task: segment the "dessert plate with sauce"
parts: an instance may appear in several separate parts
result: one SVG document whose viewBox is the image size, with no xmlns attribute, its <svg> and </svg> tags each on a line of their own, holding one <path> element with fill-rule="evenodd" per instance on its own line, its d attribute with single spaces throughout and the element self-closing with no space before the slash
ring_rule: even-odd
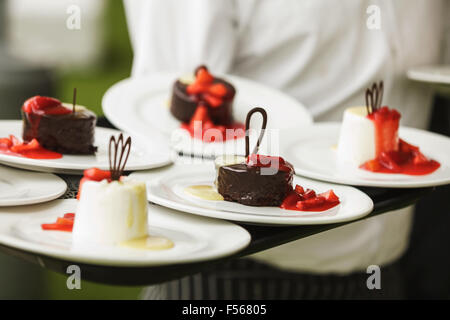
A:
<svg viewBox="0 0 450 320">
<path fill-rule="evenodd" d="M 450 139 L 441 135 L 417 129 L 405 127 L 399 127 L 399 137 L 419 147 L 426 156 L 439 162 L 441 166 L 435 171 L 426 175 L 413 175 L 371 172 L 360 168 L 356 165 L 339 162 L 337 158 L 337 145 L 341 127 L 341 123 L 320 123 L 303 130 L 300 137 L 298 131 L 288 130 L 280 132 L 281 140 L 280 153 L 293 164 L 296 174 L 306 177 L 335 183 L 359 186 L 396 188 L 408 188 L 427 187 L 443 185 L 450 183 Z"/>
<path fill-rule="evenodd" d="M 110 136 L 120 134 L 120 131 L 106 128 L 96 127 L 95 132 L 95 144 L 99 150 L 93 155 L 64 155 L 58 159 L 36 159 L 4 154 L 0 153 L 0 162 L 10 166 L 34 171 L 73 174 L 80 174 L 83 170 L 94 167 L 104 170 L 109 169 L 108 150 L 108 145 Z M 153 142 L 148 142 L 142 139 L 133 139 L 133 146 L 127 164 L 127 170 L 142 170 L 165 166 L 171 162 L 171 152 L 169 148 L 156 140 Z M 9 137 L 9 135 L 13 135 L 19 138 L 22 136 L 22 122 L 15 120 L 0 120 L 0 137 Z"/>
<path fill-rule="evenodd" d="M 171 115 L 169 109 L 169 101 L 173 84 L 180 75 L 176 73 L 156 73 L 142 78 L 132 78 L 123 80 L 111 87 L 104 96 L 102 102 L 103 110 L 108 119 L 117 127 L 135 136 L 162 138 L 178 152 L 188 155 L 192 154 L 207 156 L 227 154 L 232 154 L 244 149 L 244 139 L 228 140 L 224 142 L 216 142 L 204 143 L 199 139 L 193 139 L 187 131 L 180 128 L 180 122 Z M 236 121 L 243 123 L 247 113 L 252 106 L 264 107 L 271 116 L 267 129 L 292 128 L 297 127 L 301 124 L 307 124 L 312 123 L 312 117 L 304 106 L 296 100 L 276 90 L 255 82 L 235 76 L 227 75 L 224 77 L 236 87 L 237 91 L 233 106 L 233 113 Z"/>
<path fill-rule="evenodd" d="M 215 190 L 214 184 L 215 174 L 214 163 L 206 162 L 202 164 L 177 164 L 154 172 L 146 171 L 133 173 L 131 176 L 136 179 L 147 181 L 148 200 L 166 207 L 198 215 L 252 224 L 273 225 L 303 225 L 336 223 L 360 218 L 370 213 L 373 208 L 373 202 L 366 194 L 352 187 L 332 185 L 295 176 L 293 183 L 322 192 L 332 189 L 339 196 L 341 203 L 337 206 L 322 212 L 284 210 L 278 207 L 262 207 L 248 206 L 237 203 L 226 201 Z"/>
<path fill-rule="evenodd" d="M 16 206 L 34 204 L 53 200 L 65 193 L 67 186 L 64 180 L 52 174 L 33 172 L 10 168 L 0 165 L 0 207 L 7 206 Z"/>
<path fill-rule="evenodd" d="M 224 221 L 180 213 L 159 206 L 151 205 L 149 209 L 149 236 L 144 247 L 137 241 L 113 246 L 92 246 L 76 247 L 72 246 L 72 236 L 71 232 L 42 230 L 41 224 L 53 221 L 64 213 L 75 212 L 77 200 L 59 200 L 44 204 L 32 206 L 0 208 L 0 244 L 18 249 L 69 261 L 109 266 L 146 267 L 193 262 L 218 258 L 232 254 L 246 247 L 249 243 L 251 238 L 248 232 L 240 226 Z"/>
</svg>

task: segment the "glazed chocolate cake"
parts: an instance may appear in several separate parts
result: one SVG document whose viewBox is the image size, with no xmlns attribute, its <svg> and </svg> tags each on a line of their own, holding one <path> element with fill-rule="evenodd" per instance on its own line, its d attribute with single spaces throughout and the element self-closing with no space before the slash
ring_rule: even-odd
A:
<svg viewBox="0 0 450 320">
<path fill-rule="evenodd" d="M 256 112 L 263 114 L 263 127 L 255 149 L 251 155 L 249 155 L 249 138 L 246 134 L 246 158 L 225 156 L 216 159 L 217 176 L 216 185 L 218 191 L 227 201 L 231 201 L 251 206 L 280 206 L 283 201 L 292 190 L 293 176 L 294 170 L 291 164 L 280 157 L 263 156 L 257 154 L 260 142 L 263 136 L 267 121 L 267 115 L 264 109 L 260 108 L 254 108 L 248 113 L 246 121 L 246 132 L 248 129 L 251 116 Z"/>
<path fill-rule="evenodd" d="M 248 165 L 247 163 L 240 163 L 220 167 L 217 182 L 218 192 L 223 196 L 225 200 L 236 202 L 246 205 L 253 206 L 280 206 L 283 201 L 292 190 L 293 174 L 294 170 L 290 164 L 286 163 L 286 167 L 290 170 L 278 170 L 276 174 L 270 175 L 265 175 L 261 174 L 261 167 Z"/>
<path fill-rule="evenodd" d="M 209 116 L 215 125 L 229 125 L 233 122 L 232 109 L 233 101 L 236 91 L 233 85 L 222 79 L 212 77 L 209 73 L 206 67 L 202 66 L 195 70 L 196 79 L 192 83 L 187 83 L 180 80 L 176 81 L 173 86 L 170 110 L 173 116 L 179 120 L 186 123 L 190 121 L 196 110 L 199 104 L 205 105 L 208 109 Z"/>
<path fill-rule="evenodd" d="M 92 112 L 83 107 L 79 106 L 72 107 L 68 105 L 62 104 L 59 100 L 51 98 L 37 96 L 27 100 L 22 108 L 23 126 L 23 140 L 27 142 L 35 138 L 39 142 L 41 146 L 47 149 L 64 154 L 94 154 L 98 148 L 94 146 L 94 134 L 96 122 L 96 115 Z"/>
</svg>

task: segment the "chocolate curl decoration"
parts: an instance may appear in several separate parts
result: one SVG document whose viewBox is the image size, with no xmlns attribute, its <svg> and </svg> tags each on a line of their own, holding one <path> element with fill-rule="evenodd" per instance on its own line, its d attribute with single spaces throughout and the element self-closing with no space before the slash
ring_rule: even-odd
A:
<svg viewBox="0 0 450 320">
<path fill-rule="evenodd" d="M 372 88 L 367 88 L 365 93 L 366 107 L 368 115 L 372 114 L 372 113 L 380 108 L 382 103 L 383 93 L 384 88 L 383 87 L 383 81 L 380 81 L 379 84 L 375 83 L 373 83 Z"/>
<path fill-rule="evenodd" d="M 245 157 L 249 157 L 249 134 L 250 122 L 252 115 L 256 113 L 260 113 L 262 115 L 263 119 L 263 123 L 262 125 L 260 134 L 255 147 L 252 153 L 252 154 L 256 154 L 258 151 L 261 142 L 265 132 L 267 123 L 267 114 L 266 112 L 263 108 L 257 107 L 249 111 L 246 117 L 245 126 L 246 130 L 245 141 Z"/>
<path fill-rule="evenodd" d="M 119 180 L 122 175 L 127 161 L 130 153 L 131 145 L 131 137 L 128 137 L 125 143 L 122 132 L 116 142 L 115 136 L 111 136 L 109 143 L 109 164 L 111 175 L 111 180 Z"/>
</svg>

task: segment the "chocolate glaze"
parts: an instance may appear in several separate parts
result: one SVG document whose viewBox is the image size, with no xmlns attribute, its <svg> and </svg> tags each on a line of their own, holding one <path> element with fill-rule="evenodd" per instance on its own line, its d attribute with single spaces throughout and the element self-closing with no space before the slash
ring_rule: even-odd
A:
<svg viewBox="0 0 450 320">
<path fill-rule="evenodd" d="M 294 172 L 290 164 L 286 161 L 286 165 L 292 170 L 279 170 L 275 175 L 261 175 L 261 167 L 251 166 L 243 163 L 225 166 L 220 167 L 217 182 L 218 192 L 228 201 L 237 202 L 245 205 L 254 206 L 280 206 L 283 201 L 292 189 L 293 176 Z"/>
<path fill-rule="evenodd" d="M 94 146 L 94 134 L 96 122 L 96 115 L 92 112 L 88 110 L 77 110 L 76 112 L 63 115 L 40 115 L 33 113 L 27 113 L 22 110 L 23 126 L 23 141 L 29 142 L 35 137 L 41 145 L 41 146 L 49 150 L 64 154 L 94 154 L 98 148 Z"/>
<path fill-rule="evenodd" d="M 170 111 L 174 117 L 183 122 L 188 123 L 194 114 L 200 100 L 194 95 L 189 95 L 186 91 L 187 85 L 178 80 L 173 85 L 171 102 L 170 107 Z M 215 125 L 229 125 L 233 123 L 232 108 L 233 100 L 236 93 L 234 86 L 224 80 L 219 78 L 215 78 L 213 83 L 222 83 L 227 89 L 227 93 L 223 99 L 223 103 L 219 106 L 214 108 L 209 106 L 206 102 L 204 102 L 208 109 L 209 116 Z"/>
</svg>

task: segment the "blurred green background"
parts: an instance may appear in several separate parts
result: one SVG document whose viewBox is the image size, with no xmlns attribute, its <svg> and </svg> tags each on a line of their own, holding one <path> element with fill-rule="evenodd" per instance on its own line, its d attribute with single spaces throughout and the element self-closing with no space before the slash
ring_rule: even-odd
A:
<svg viewBox="0 0 450 320">
<path fill-rule="evenodd" d="M 104 25 L 104 41 L 100 59 L 94 66 L 79 70 L 61 71 L 56 74 L 57 80 L 55 89 L 56 97 L 63 101 L 72 101 L 73 88 L 77 87 L 77 103 L 87 106 L 99 115 L 103 114 L 101 107 L 101 101 L 103 96 L 107 89 L 120 80 L 129 77 L 132 63 L 133 56 L 128 34 L 123 5 L 122 1 L 112 0 L 114 1 L 107 1 L 102 21 Z"/>
</svg>

